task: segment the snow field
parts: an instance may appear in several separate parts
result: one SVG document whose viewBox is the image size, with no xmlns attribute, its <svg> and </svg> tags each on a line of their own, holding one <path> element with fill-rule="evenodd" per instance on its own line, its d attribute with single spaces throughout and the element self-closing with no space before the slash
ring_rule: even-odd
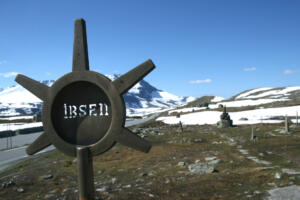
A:
<svg viewBox="0 0 300 200">
<path fill-rule="evenodd" d="M 269 123 L 279 123 L 283 120 L 269 120 L 269 118 L 283 116 L 287 115 L 288 116 L 296 116 L 296 112 L 300 113 L 300 106 L 293 106 L 289 107 L 270 108 L 245 111 L 235 112 L 228 112 L 232 120 L 234 125 L 246 124 Z M 223 113 L 219 111 L 203 111 L 194 113 L 184 114 L 179 118 L 172 116 L 160 117 L 155 120 L 161 121 L 167 124 L 178 124 L 180 120 L 184 124 L 189 125 L 193 125 L 216 124 L 220 119 L 220 115 Z M 242 118 L 246 118 L 249 120 L 242 120 Z"/>
</svg>

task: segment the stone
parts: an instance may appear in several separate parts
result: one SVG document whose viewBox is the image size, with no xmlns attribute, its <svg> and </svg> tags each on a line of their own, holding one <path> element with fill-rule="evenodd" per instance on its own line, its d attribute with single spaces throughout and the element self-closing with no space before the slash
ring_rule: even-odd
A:
<svg viewBox="0 0 300 200">
<path fill-rule="evenodd" d="M 154 195 L 153 194 L 149 194 L 149 197 L 154 198 Z"/>
<path fill-rule="evenodd" d="M 295 200 L 299 199 L 300 195 L 300 186 L 292 185 L 293 186 L 289 186 L 280 188 L 273 189 L 268 191 L 268 192 L 270 195 L 271 196 L 267 198 L 270 200 L 281 200 L 279 199 L 286 200 Z"/>
<path fill-rule="evenodd" d="M 274 176 L 275 179 L 280 179 L 281 177 L 281 173 L 277 172 L 276 172 Z"/>
<path fill-rule="evenodd" d="M 106 187 L 108 186 L 103 186 L 105 187 L 97 188 L 96 191 L 101 192 L 106 192 L 108 188 Z"/>
<path fill-rule="evenodd" d="M 248 118 L 244 117 L 243 117 L 238 120 L 240 121 L 248 121 Z"/>
<path fill-rule="evenodd" d="M 149 175 L 146 173 L 141 173 L 140 175 L 141 177 L 145 177 Z"/>
<path fill-rule="evenodd" d="M 24 189 L 22 188 L 18 188 L 17 191 L 19 193 L 23 193 L 24 191 Z"/>
<path fill-rule="evenodd" d="M 136 178 L 136 183 L 143 183 L 144 181 L 144 179 L 138 178 L 137 180 Z"/>
<path fill-rule="evenodd" d="M 69 191 L 71 189 L 68 188 L 65 188 L 65 190 L 64 188 L 62 192 L 63 194 Z"/>
<path fill-rule="evenodd" d="M 181 167 L 185 166 L 187 164 L 185 162 L 181 161 L 180 162 L 179 161 L 177 165 Z"/>
<path fill-rule="evenodd" d="M 196 138 L 195 140 L 194 138 L 194 143 L 197 143 L 202 142 L 202 139 L 198 138 Z"/>
<path fill-rule="evenodd" d="M 101 170 L 99 170 L 97 171 L 98 175 L 104 174 L 103 173 L 103 171 Z"/>
<path fill-rule="evenodd" d="M 53 177 L 53 175 L 51 174 L 47 175 L 40 176 L 40 178 L 46 180 L 54 178 Z"/>
<path fill-rule="evenodd" d="M 150 176 L 153 176 L 157 173 L 155 171 L 151 171 L 147 174 Z"/>
<path fill-rule="evenodd" d="M 148 186 L 153 184 L 153 182 L 149 182 L 145 185 L 149 185 Z"/>
<path fill-rule="evenodd" d="M 230 120 L 221 120 L 217 122 L 217 127 L 219 128 L 223 128 L 232 127 L 232 122 L 233 124 L 232 120 L 228 121 Z"/>
<path fill-rule="evenodd" d="M 296 171 L 292 169 L 283 168 L 282 171 L 284 173 L 291 175 L 295 175 L 300 174 L 300 171 Z"/>
<path fill-rule="evenodd" d="M 117 180 L 117 178 L 113 177 L 111 180 L 112 184 L 115 184 Z"/>
<path fill-rule="evenodd" d="M 133 186 L 130 184 L 123 186 L 123 188 L 131 188 Z"/>
<path fill-rule="evenodd" d="M 233 126 L 233 122 L 230 118 L 229 114 L 226 112 L 226 108 L 225 106 L 222 114 L 220 117 L 220 121 L 217 122 L 217 127 L 220 128 L 224 128 L 231 127 Z"/>
<path fill-rule="evenodd" d="M 281 134 L 286 134 L 286 130 L 284 129 L 282 129 L 278 132 Z"/>
<path fill-rule="evenodd" d="M 182 193 L 181 196 L 183 197 L 187 197 L 188 195 L 188 193 Z"/>
<path fill-rule="evenodd" d="M 51 194 L 56 194 L 57 192 L 57 190 L 55 189 L 49 192 Z"/>
<path fill-rule="evenodd" d="M 206 156 L 205 161 L 211 161 L 217 159 L 214 155 L 213 157 L 207 157 Z"/>
<path fill-rule="evenodd" d="M 200 162 L 200 160 L 196 160 L 194 164 L 187 165 L 190 172 L 200 174 L 204 174 L 208 173 L 219 172 L 215 169 L 215 165 L 216 165 L 221 162 L 221 160 L 214 156 L 212 157 L 207 157 L 204 159 L 208 162 Z"/>
<path fill-rule="evenodd" d="M 56 196 L 53 194 L 46 194 L 44 197 L 44 199 L 48 199 L 53 198 Z"/>
<path fill-rule="evenodd" d="M 214 170 L 214 165 L 206 163 L 204 163 L 198 162 L 200 163 L 190 164 L 188 167 L 189 171 L 193 173 L 201 174 L 212 173 Z"/>
<path fill-rule="evenodd" d="M 248 150 L 243 149 L 239 149 L 240 152 L 244 155 L 248 155 Z"/>
<path fill-rule="evenodd" d="M 209 161 L 209 164 L 215 165 L 221 162 L 221 160 L 216 158 L 216 159 Z"/>
</svg>

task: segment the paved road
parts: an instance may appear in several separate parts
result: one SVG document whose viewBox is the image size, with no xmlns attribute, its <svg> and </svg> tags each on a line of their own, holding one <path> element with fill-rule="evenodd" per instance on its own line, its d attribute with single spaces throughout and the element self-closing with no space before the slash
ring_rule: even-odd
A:
<svg viewBox="0 0 300 200">
<path fill-rule="evenodd" d="M 2 170 L 8 167 L 13 164 L 17 163 L 19 161 L 27 158 L 28 156 L 25 151 L 27 147 L 26 143 L 27 144 L 29 144 L 33 142 L 42 132 L 37 132 L 39 133 L 35 133 L 24 135 L 20 135 L 12 137 L 13 145 L 14 149 L 0 151 L 0 170 Z M 152 116 L 143 119 L 127 120 L 125 126 L 127 127 L 143 123 L 155 118 L 160 114 L 153 114 Z M 7 140 L 6 138 L 2 138 L 0 141 L 0 150 L 2 147 L 2 149 L 6 148 L 6 144 Z M 37 154 L 43 153 L 56 148 L 52 145 L 42 151 Z"/>
<path fill-rule="evenodd" d="M 127 127 L 143 123 L 151 120 L 159 116 L 160 113 L 155 113 L 157 114 L 154 114 L 147 118 L 139 119 L 131 120 L 127 120 L 125 126 Z"/>
<path fill-rule="evenodd" d="M 11 143 L 13 148 L 19 147 L 30 144 L 33 141 L 43 132 L 37 132 L 35 133 L 27 134 L 4 138 L 0 138 L 0 150 L 6 149 L 10 147 Z"/>
<path fill-rule="evenodd" d="M 28 146 L 22 146 L 24 147 L 20 147 L 0 152 L 0 171 L 20 161 L 30 156 L 28 155 L 27 155 L 25 151 L 27 147 Z M 41 154 L 47 152 L 47 151 L 55 149 L 56 148 L 52 145 L 39 152 L 36 154 Z"/>
</svg>

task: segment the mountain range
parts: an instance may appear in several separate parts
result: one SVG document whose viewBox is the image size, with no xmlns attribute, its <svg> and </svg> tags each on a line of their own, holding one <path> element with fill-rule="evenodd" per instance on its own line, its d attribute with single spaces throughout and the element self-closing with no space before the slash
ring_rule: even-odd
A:
<svg viewBox="0 0 300 200">
<path fill-rule="evenodd" d="M 296 105 L 300 104 L 300 86 L 272 88 L 268 87 L 247 90 L 236 95 L 235 95 L 228 99 L 214 96 L 206 96 L 198 98 L 190 97 L 180 97 L 162 90 L 158 89 L 146 81 L 142 80 L 123 95 L 126 106 L 126 110 L 127 116 L 141 116 L 174 108 L 181 106 L 189 107 L 202 106 L 208 103 L 213 107 L 219 104 L 223 104 L 228 107 L 245 106 L 256 106 L 265 104 L 269 104 L 269 107 L 273 107 L 277 104 L 283 105 L 282 104 Z M 19 85 L 15 85 L 5 89 L 0 89 L 0 116 L 28 115 L 41 112 L 42 104 L 41 100 Z M 45 80 L 40 82 L 50 87 L 55 81 L 53 80 Z M 120 75 L 105 75 L 112 81 L 116 79 Z"/>
<path fill-rule="evenodd" d="M 142 80 L 132 88 L 126 93 L 123 96 L 126 106 L 127 115 L 132 116 L 139 116 L 156 112 L 165 109 L 169 109 L 181 105 L 185 104 L 196 99 L 193 97 L 180 97 L 158 89 L 153 86 L 146 81 Z M 5 89 L 0 90 L 0 116 L 4 116 L 23 115 L 33 114 L 41 112 L 42 105 L 42 101 L 38 98 L 32 94 L 20 85 L 15 85 Z M 46 80 L 40 82 L 50 87 L 55 81 L 53 80 Z M 109 79 L 114 80 L 119 76 L 117 75 L 106 75 Z"/>
</svg>

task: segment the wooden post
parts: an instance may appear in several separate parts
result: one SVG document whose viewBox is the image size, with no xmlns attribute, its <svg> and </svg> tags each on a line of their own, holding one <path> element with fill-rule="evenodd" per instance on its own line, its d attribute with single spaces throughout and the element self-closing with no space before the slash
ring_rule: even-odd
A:
<svg viewBox="0 0 300 200">
<path fill-rule="evenodd" d="M 9 135 L 6 135 L 6 147 L 8 150 L 9 146 Z"/>
<path fill-rule="evenodd" d="M 287 135 L 290 131 L 289 130 L 288 118 L 286 114 L 285 119 L 285 132 Z"/>
<path fill-rule="evenodd" d="M 95 193 L 94 186 L 93 167 L 93 160 L 91 153 L 87 147 L 78 147 L 77 149 L 77 153 L 78 173 L 79 195 L 79 200 L 94 200 Z"/>
<path fill-rule="evenodd" d="M 179 121 L 180 129 L 181 127 L 181 132 L 183 132 L 183 126 L 181 121 Z"/>
</svg>

